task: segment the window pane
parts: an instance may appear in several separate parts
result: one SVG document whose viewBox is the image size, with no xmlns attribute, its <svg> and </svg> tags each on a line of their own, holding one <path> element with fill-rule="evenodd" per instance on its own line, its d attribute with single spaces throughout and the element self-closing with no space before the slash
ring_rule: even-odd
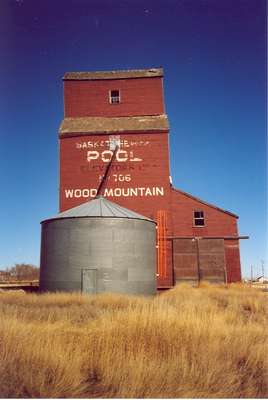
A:
<svg viewBox="0 0 268 400">
<path fill-rule="evenodd" d="M 204 226 L 204 219 L 195 219 L 195 225 L 198 226 Z"/>
<path fill-rule="evenodd" d="M 203 211 L 194 211 L 194 218 L 204 218 L 204 214 Z"/>
<path fill-rule="evenodd" d="M 120 91 L 118 90 L 111 90 L 109 93 L 109 98 L 110 104 L 113 104 L 120 103 Z"/>
<path fill-rule="evenodd" d="M 119 95 L 119 91 L 117 90 L 112 90 L 111 93 L 111 97 L 118 97 Z"/>
</svg>

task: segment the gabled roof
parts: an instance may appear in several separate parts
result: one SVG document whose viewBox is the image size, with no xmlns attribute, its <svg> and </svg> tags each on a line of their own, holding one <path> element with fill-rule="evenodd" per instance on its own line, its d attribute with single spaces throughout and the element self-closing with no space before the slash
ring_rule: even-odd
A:
<svg viewBox="0 0 268 400">
<path fill-rule="evenodd" d="M 158 77 L 163 77 L 163 68 L 151 68 L 149 69 L 114 70 L 112 71 L 100 71 L 78 72 L 68 72 L 64 74 L 63 80 L 96 80 L 119 79 L 137 78 Z"/>
<path fill-rule="evenodd" d="M 93 217 L 112 218 L 118 218 L 139 219 L 154 222 L 154 221 L 144 216 L 133 211 L 118 205 L 118 204 L 108 201 L 105 197 L 99 196 L 94 199 L 80 205 L 58 214 L 53 217 L 43 221 L 40 223 L 56 219 L 73 218 Z"/>
<path fill-rule="evenodd" d="M 201 199 L 190 194 L 179 189 L 175 189 L 174 187 L 171 187 L 171 190 L 175 191 L 188 197 L 205 205 L 213 208 L 221 212 L 223 212 L 229 215 L 238 219 L 239 218 L 236 214 L 232 213 L 231 212 L 218 207 Z"/>
<path fill-rule="evenodd" d="M 118 117 L 91 117 L 69 118 L 65 118 L 60 125 L 59 132 L 60 136 L 64 136 L 69 134 L 78 133 L 92 134 L 97 133 L 127 132 L 148 131 L 167 131 L 169 128 L 168 119 L 165 113 L 161 115 L 151 116 Z"/>
</svg>

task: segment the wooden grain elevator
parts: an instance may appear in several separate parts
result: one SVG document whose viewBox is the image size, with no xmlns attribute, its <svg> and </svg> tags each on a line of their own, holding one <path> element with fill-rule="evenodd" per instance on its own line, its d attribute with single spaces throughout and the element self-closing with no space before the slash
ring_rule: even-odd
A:
<svg viewBox="0 0 268 400">
<path fill-rule="evenodd" d="M 158 289 L 172 288 L 177 282 L 206 280 L 214 282 L 235 282 L 241 280 L 239 238 L 236 215 L 173 187 L 170 176 L 169 145 L 169 124 L 165 109 L 163 87 L 163 68 L 158 68 L 147 69 L 99 72 L 69 72 L 64 75 L 64 117 L 59 130 L 60 162 L 60 212 L 68 210 L 100 195 L 118 204 L 155 220 L 157 224 Z"/>
</svg>

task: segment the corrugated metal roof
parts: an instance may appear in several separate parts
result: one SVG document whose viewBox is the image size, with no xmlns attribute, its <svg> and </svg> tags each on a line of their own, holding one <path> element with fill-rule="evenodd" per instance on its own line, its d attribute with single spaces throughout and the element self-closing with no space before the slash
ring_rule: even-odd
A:
<svg viewBox="0 0 268 400">
<path fill-rule="evenodd" d="M 105 197 L 100 196 L 83 204 L 63 212 L 53 217 L 46 220 L 42 221 L 43 222 L 56 219 L 69 218 L 95 217 L 101 217 L 105 218 L 107 217 L 114 218 L 118 218 L 139 219 L 146 220 L 154 222 L 154 221 L 144 216 L 133 211 L 123 207 L 113 202 L 108 201 Z"/>
<path fill-rule="evenodd" d="M 168 119 L 166 115 L 162 114 L 163 115 L 151 116 L 120 117 L 91 117 L 69 118 L 65 118 L 60 125 L 59 132 L 60 136 L 73 133 L 101 133 L 122 132 L 151 131 L 161 131 L 169 129 Z"/>
<path fill-rule="evenodd" d="M 135 78 L 158 77 L 163 77 L 163 68 L 151 68 L 149 69 L 141 69 L 125 70 L 103 71 L 76 72 L 66 72 L 64 75 L 63 80 L 87 80 L 120 79 Z"/>
</svg>

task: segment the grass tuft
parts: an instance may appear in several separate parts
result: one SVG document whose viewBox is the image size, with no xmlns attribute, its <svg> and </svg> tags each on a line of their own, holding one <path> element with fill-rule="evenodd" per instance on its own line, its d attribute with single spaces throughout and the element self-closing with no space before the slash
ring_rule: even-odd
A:
<svg viewBox="0 0 268 400">
<path fill-rule="evenodd" d="M 257 290 L 239 285 L 224 287 L 205 285 L 198 288 L 182 285 L 152 298 L 107 294 L 92 296 L 83 296 L 78 293 L 33 294 L 9 293 L 0 293 L 0 396 L 6 398 L 125 398 L 264 398 L 268 396 L 267 357 L 267 294 Z"/>
</svg>

